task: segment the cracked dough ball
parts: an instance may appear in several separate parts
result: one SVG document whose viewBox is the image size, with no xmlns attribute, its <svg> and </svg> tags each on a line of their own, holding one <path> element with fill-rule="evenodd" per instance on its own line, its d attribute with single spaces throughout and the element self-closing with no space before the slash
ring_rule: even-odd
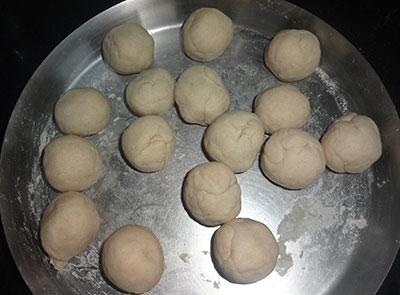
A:
<svg viewBox="0 0 400 295">
<path fill-rule="evenodd" d="M 48 181 L 54 188 L 62 192 L 69 191 L 81 191 L 87 189 L 97 181 L 101 175 L 102 165 L 102 161 L 101 156 L 95 144 L 91 140 L 74 135 L 65 135 L 57 138 L 51 141 L 46 147 L 44 151 L 43 162 L 44 171 Z"/>
<path fill-rule="evenodd" d="M 62 269 L 68 261 L 70 259 L 84 250 L 94 238 L 99 228 L 99 216 L 92 200 L 85 195 L 79 192 L 66 192 L 55 197 L 50 203 L 43 213 L 40 223 L 40 237 L 43 248 L 50 258 L 50 263 L 58 270 Z"/>
<path fill-rule="evenodd" d="M 163 251 L 158 239 L 151 230 L 143 226 L 137 225 L 125 225 L 117 230 L 108 237 L 103 246 L 101 264 L 104 272 L 108 279 L 117 287 L 127 292 L 139 294 L 148 291 L 157 285 L 162 276 L 165 267 L 164 260 Z"/>
<path fill-rule="evenodd" d="M 254 111 L 258 116 L 263 124 L 265 132 L 269 134 L 273 133 L 280 129 L 287 128 L 301 128 L 307 123 L 310 113 L 310 104 L 308 99 L 295 87 L 289 84 L 282 85 L 270 88 L 260 93 L 256 98 L 254 104 Z"/>
<path fill-rule="evenodd" d="M 307 30 L 302 30 L 290 29 L 288 30 L 283 30 L 276 34 L 274 38 L 270 42 L 266 48 L 264 58 L 266 65 L 279 80 L 288 82 L 300 80 L 307 77 L 312 74 L 319 64 L 321 55 L 320 43 L 317 37 Z"/>
<path fill-rule="evenodd" d="M 228 222 L 237 216 L 241 209 L 241 192 L 240 187 L 232 170 L 223 163 L 215 162 L 211 162 L 198 165 L 189 172 L 184 182 L 183 191 L 183 200 L 189 213 L 198 221 L 202 224 L 208 226 L 216 226 Z"/>
<path fill-rule="evenodd" d="M 176 140 L 172 129 L 166 120 L 157 115 L 147 115 L 134 120 L 128 128 L 124 132 L 121 140 L 123 153 L 132 166 L 138 170 L 144 172 L 154 172 L 162 169 L 167 165 L 175 150 Z"/>
<path fill-rule="evenodd" d="M 154 47 L 154 41 L 150 34 L 141 25 L 134 23 L 127 23 L 118 26 L 109 31 L 105 37 L 102 44 L 102 49 L 103 57 L 107 64 L 119 74 L 131 74 L 140 72 L 150 67 L 153 61 Z"/>
<path fill-rule="evenodd" d="M 231 282 L 235 283 L 246 284 L 257 282 L 270 274 L 275 267 L 277 260 L 279 251 L 277 242 L 273 235 L 267 226 L 260 222 L 246 218 L 237 218 L 225 224 L 217 230 L 212 239 L 212 250 L 214 265 L 221 275 Z"/>
<path fill-rule="evenodd" d="M 61 131 L 67 134 L 72 134 L 82 136 L 87 136 L 96 133 L 106 126 L 110 113 L 110 102 L 105 98 L 101 92 L 94 88 L 73 88 L 62 95 L 56 104 L 55 109 L 55 119 Z"/>
<path fill-rule="evenodd" d="M 216 119 L 207 129 L 204 136 L 204 147 L 207 153 L 213 160 L 224 163 L 236 173 L 243 172 L 251 168 L 261 147 L 264 137 L 264 130 L 260 119 L 253 113 L 242 110 L 234 110 L 223 114 Z"/>
<path fill-rule="evenodd" d="M 140 73 L 137 77 L 130 82 L 126 90 L 126 95 L 127 103 L 133 112 L 139 116 L 160 114 L 168 111 L 174 103 L 174 94 L 175 80 L 167 70 L 163 69 L 150 69 Z"/>
<path fill-rule="evenodd" d="M 185 22 L 182 29 L 183 47 L 186 54 L 191 58 L 198 61 L 210 61 L 221 55 L 230 43 L 233 37 L 233 27 L 232 20 L 218 9 L 212 8 L 200 8 L 191 13 Z"/>
<path fill-rule="evenodd" d="M 326 162 L 324 152 L 322 147 L 318 140 L 303 130 L 290 128 L 288 129 L 281 129 L 271 135 L 265 143 L 263 152 L 261 156 L 261 168 L 263 172 L 269 179 L 285 188 L 292 189 L 301 189 L 311 184 L 321 175 L 325 168 Z"/>
<path fill-rule="evenodd" d="M 217 117 L 228 110 L 230 105 L 230 99 L 229 94 L 221 78 L 217 73 L 217 72 L 206 66 L 196 65 L 188 68 L 181 74 L 177 81 L 175 88 L 175 100 L 182 118 L 187 122 L 192 123 L 196 123 L 202 125 L 206 125 L 211 123 Z"/>
<path fill-rule="evenodd" d="M 326 132 L 321 139 L 321 143 L 324 149 L 328 167 L 336 172 L 360 173 L 370 167 L 373 163 L 379 159 L 382 153 L 382 147 L 379 129 L 373 120 L 368 117 L 354 113 L 350 113 L 343 116 L 331 124 Z"/>
</svg>

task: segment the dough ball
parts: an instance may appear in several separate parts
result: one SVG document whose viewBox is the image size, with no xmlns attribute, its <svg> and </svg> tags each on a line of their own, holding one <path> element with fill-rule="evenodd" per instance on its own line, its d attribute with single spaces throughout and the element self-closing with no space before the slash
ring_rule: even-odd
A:
<svg viewBox="0 0 400 295">
<path fill-rule="evenodd" d="M 310 114 L 310 104 L 308 99 L 295 87 L 289 84 L 285 84 L 267 89 L 259 94 L 256 98 L 254 104 L 254 111 L 260 119 L 266 133 L 270 134 L 280 129 L 287 128 L 301 128 L 306 124 Z"/>
<path fill-rule="evenodd" d="M 273 235 L 267 226 L 260 222 L 246 218 L 237 218 L 225 224 L 217 230 L 212 239 L 212 252 L 214 264 L 216 268 L 221 274 L 224 277 L 231 282 L 245 284 L 253 283 L 262 279 L 269 275 L 275 267 L 279 252 L 278 245 Z"/>
<path fill-rule="evenodd" d="M 175 89 L 175 100 L 182 118 L 187 122 L 192 123 L 196 123 L 202 125 L 206 125 L 211 123 L 217 117 L 228 110 L 230 105 L 230 99 L 229 94 L 220 76 L 212 69 L 205 66 L 196 65 L 188 68 L 181 74 L 177 81 Z"/>
<path fill-rule="evenodd" d="M 186 54 L 191 58 L 198 61 L 210 61 L 221 55 L 230 43 L 233 37 L 233 27 L 232 20 L 218 9 L 212 8 L 200 8 L 191 13 L 185 22 L 182 29 L 183 47 Z"/>
<path fill-rule="evenodd" d="M 60 194 L 53 199 L 43 213 L 40 223 L 40 235 L 41 243 L 43 248 L 50 258 L 50 263 L 58 270 L 62 269 L 68 261 L 70 259 L 84 250 L 94 238 L 99 228 L 99 216 L 92 200 L 85 195 L 79 192 L 68 192 Z"/>
<path fill-rule="evenodd" d="M 183 191 L 183 200 L 190 214 L 203 225 L 212 226 L 220 225 L 229 221 L 236 217 L 239 213 L 241 209 L 241 192 L 240 187 L 232 170 L 223 163 L 215 162 L 211 162 L 198 165 L 189 172 L 184 182 Z"/>
<path fill-rule="evenodd" d="M 264 58 L 267 66 L 277 78 L 283 81 L 296 81 L 307 77 L 312 74 L 319 64 L 321 55 L 321 51 L 318 38 L 310 32 L 306 30 L 299 30 L 292 29 L 288 30 L 282 30 L 272 39 L 265 50 Z"/>
<path fill-rule="evenodd" d="M 324 149 L 328 167 L 336 172 L 360 173 L 370 167 L 373 163 L 379 159 L 382 153 L 382 147 L 379 129 L 373 120 L 368 117 L 354 113 L 350 113 L 343 116 L 331 124 L 321 140 L 322 145 Z"/>
<path fill-rule="evenodd" d="M 73 88 L 62 95 L 56 104 L 55 109 L 55 119 L 61 131 L 67 134 L 72 134 L 82 136 L 87 136 L 96 133 L 106 126 L 110 113 L 110 103 L 103 95 L 103 94 L 96 89 L 92 88 Z"/>
<path fill-rule="evenodd" d="M 242 110 L 235 110 L 223 114 L 216 119 L 207 129 L 204 136 L 204 148 L 209 156 L 216 161 L 224 163 L 236 173 L 243 172 L 251 168 L 261 147 L 264 137 L 264 130 L 260 119 L 253 113 Z"/>
<path fill-rule="evenodd" d="M 151 230 L 143 226 L 137 225 L 125 225 L 117 230 L 108 237 L 103 246 L 101 263 L 104 272 L 108 279 L 117 287 L 127 292 L 139 294 L 151 290 L 159 281 L 164 271 L 164 258 L 162 249 L 158 239 Z"/>
<path fill-rule="evenodd" d="M 175 80 L 167 70 L 161 69 L 150 69 L 140 73 L 135 79 L 130 82 L 126 90 L 126 95 L 127 103 L 134 113 L 140 116 L 160 114 L 168 111 L 174 103 L 174 94 Z"/>
<path fill-rule="evenodd" d="M 321 175 L 325 168 L 326 162 L 323 148 L 317 139 L 303 130 L 290 128 L 288 129 L 281 129 L 271 135 L 265 143 L 263 152 L 261 158 L 261 169 L 268 178 L 274 182 L 288 189 L 301 189 L 311 184 Z"/>
<path fill-rule="evenodd" d="M 130 126 L 125 130 L 122 136 L 122 149 L 125 156 L 132 166 L 138 170 L 144 172 L 154 172 L 163 169 L 168 163 L 174 152 L 176 144 L 176 140 L 172 129 L 166 120 L 157 115 L 148 115 L 139 118 L 132 122 Z"/>
<path fill-rule="evenodd" d="M 101 174 L 102 166 L 102 161 L 101 156 L 95 144 L 88 139 L 73 135 L 65 135 L 57 138 L 51 141 L 46 147 L 44 151 L 43 162 L 44 171 L 48 181 L 54 188 L 62 192 L 69 191 L 79 191 L 87 189 L 92 185 L 97 182 Z"/>
<path fill-rule="evenodd" d="M 108 32 L 103 41 L 102 46 L 103 57 L 107 64 L 119 74 L 131 74 L 140 72 L 150 67 L 153 61 L 154 47 L 154 41 L 150 34 L 141 26 L 135 23 L 128 23 L 117 26 L 109 32 Z"/>
</svg>

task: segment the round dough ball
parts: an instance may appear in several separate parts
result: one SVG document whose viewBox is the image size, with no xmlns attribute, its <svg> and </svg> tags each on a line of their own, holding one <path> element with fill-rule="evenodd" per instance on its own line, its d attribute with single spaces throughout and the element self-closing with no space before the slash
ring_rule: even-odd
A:
<svg viewBox="0 0 400 295">
<path fill-rule="evenodd" d="M 270 42 L 265 51 L 264 58 L 266 65 L 278 79 L 289 82 L 300 80 L 307 77 L 312 74 L 319 64 L 321 55 L 321 51 L 318 38 L 310 32 L 306 30 L 299 30 L 292 29 L 288 30 L 281 30 Z"/>
<path fill-rule="evenodd" d="M 260 119 L 266 133 L 270 134 L 284 128 L 301 128 L 306 124 L 310 114 L 310 104 L 308 99 L 295 87 L 289 84 L 282 85 L 270 88 L 260 93 L 256 98 L 254 104 L 254 111 Z"/>
<path fill-rule="evenodd" d="M 186 54 L 191 58 L 198 61 L 210 61 L 221 55 L 230 43 L 233 37 L 233 27 L 232 20 L 218 9 L 212 8 L 200 8 L 191 13 L 183 25 L 182 31 L 183 47 Z"/>
<path fill-rule="evenodd" d="M 50 203 L 43 213 L 40 223 L 40 235 L 41 243 L 43 248 L 50 258 L 50 263 L 58 270 L 62 269 L 68 261 L 70 259 L 84 250 L 94 238 L 99 228 L 99 216 L 92 200 L 85 195 L 79 192 L 66 192 L 55 197 Z"/>
<path fill-rule="evenodd" d="M 127 103 L 134 113 L 140 116 L 160 114 L 168 111 L 174 103 L 174 94 L 175 80 L 167 70 L 161 69 L 150 69 L 140 73 L 135 79 L 130 82 L 126 90 L 126 95 Z"/>
<path fill-rule="evenodd" d="M 360 173 L 370 167 L 373 163 L 379 159 L 382 153 L 382 147 L 379 129 L 373 120 L 368 117 L 354 113 L 350 113 L 343 116 L 331 124 L 321 140 L 322 145 L 324 149 L 328 167 L 336 172 Z"/>
<path fill-rule="evenodd" d="M 103 40 L 102 47 L 103 57 L 107 64 L 119 74 L 131 74 L 140 72 L 150 67 L 153 61 L 154 47 L 154 41 L 150 34 L 141 26 L 135 23 L 127 23 L 118 26 L 109 31 Z"/>
<path fill-rule="evenodd" d="M 237 218 L 225 224 L 217 230 L 212 239 L 212 250 L 214 265 L 221 275 L 231 282 L 245 284 L 253 283 L 262 279 L 269 275 L 275 267 L 277 260 L 279 251 L 277 242 L 273 235 L 267 226 L 260 222 L 246 218 Z"/>
<path fill-rule="evenodd" d="M 103 246 L 101 263 L 104 272 L 108 279 L 117 287 L 127 292 L 139 294 L 148 291 L 154 287 L 160 280 L 165 268 L 163 251 L 158 239 L 151 230 L 143 226 L 137 225 L 125 225 L 117 230 L 108 237 Z"/>
<path fill-rule="evenodd" d="M 110 113 L 110 102 L 105 98 L 101 92 L 94 88 L 73 88 L 62 95 L 56 104 L 55 109 L 55 119 L 61 131 L 67 134 L 72 134 L 82 136 L 87 136 L 96 133 L 106 126 Z"/>
<path fill-rule="evenodd" d="M 182 118 L 189 123 L 196 123 L 202 125 L 210 124 L 217 117 L 228 110 L 230 105 L 230 99 L 229 94 L 220 76 L 212 69 L 205 66 L 196 65 L 188 68 L 179 76 L 175 88 L 175 100 Z"/>
<path fill-rule="evenodd" d="M 148 115 L 139 118 L 132 122 L 131 124 L 124 132 L 121 139 L 123 153 L 132 166 L 138 170 L 144 172 L 154 172 L 163 169 L 168 163 L 174 152 L 176 144 L 176 140 L 172 129 L 166 120 L 157 115 Z"/>
<path fill-rule="evenodd" d="M 183 189 L 183 200 L 189 213 L 198 221 L 202 224 L 208 226 L 216 226 L 227 222 L 235 218 L 239 213 L 241 209 L 241 192 L 240 187 L 232 170 L 223 163 L 215 162 L 210 162 L 198 165 L 189 172 L 184 182 Z"/>
<path fill-rule="evenodd" d="M 57 138 L 51 141 L 46 147 L 44 151 L 43 162 L 44 171 L 48 181 L 54 188 L 62 192 L 69 191 L 79 191 L 87 189 L 92 185 L 97 182 L 101 174 L 102 166 L 102 161 L 101 156 L 95 144 L 88 139 L 73 135 L 65 135 Z"/>
<path fill-rule="evenodd" d="M 260 119 L 253 113 L 242 110 L 235 110 L 223 114 L 216 119 L 207 129 L 204 136 L 204 148 L 209 156 L 216 161 L 224 163 L 236 173 L 243 172 L 251 168 L 261 147 L 264 136 L 264 130 Z"/>
<path fill-rule="evenodd" d="M 263 152 L 261 158 L 261 168 L 263 172 L 269 179 L 285 188 L 294 189 L 301 189 L 311 184 L 321 175 L 325 168 L 326 162 L 323 148 L 317 139 L 303 130 L 290 128 L 288 129 L 281 129 L 271 135 L 265 143 Z"/>
</svg>

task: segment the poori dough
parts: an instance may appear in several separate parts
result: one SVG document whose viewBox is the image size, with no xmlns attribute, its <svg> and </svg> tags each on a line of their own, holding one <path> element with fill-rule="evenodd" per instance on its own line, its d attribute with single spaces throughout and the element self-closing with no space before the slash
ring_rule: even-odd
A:
<svg viewBox="0 0 400 295">
<path fill-rule="evenodd" d="M 216 162 L 201 163 L 189 171 L 185 179 L 183 187 L 183 201 L 190 215 L 200 223 L 207 226 L 216 226 L 228 222 L 237 216 L 241 209 L 241 191 L 235 175 L 229 167 L 222 163 Z"/>
<path fill-rule="evenodd" d="M 154 52 L 154 41 L 151 35 L 141 25 L 134 23 L 125 23 L 114 28 L 107 33 L 102 43 L 102 49 L 103 57 L 106 63 L 119 74 L 131 74 L 140 72 L 148 68 L 152 65 Z"/>
<path fill-rule="evenodd" d="M 321 142 L 324 149 L 328 167 L 335 172 L 360 173 L 370 167 L 373 163 L 379 159 L 382 153 L 382 147 L 379 129 L 373 120 L 366 116 L 355 113 L 350 113 L 343 116 L 332 123 L 322 137 Z"/>
<path fill-rule="evenodd" d="M 184 23 L 182 30 L 183 47 L 186 54 L 191 58 L 198 61 L 210 61 L 221 55 L 225 50 L 233 38 L 233 24 L 231 19 L 219 10 L 215 8 L 200 8 L 191 13 Z"/>
<path fill-rule="evenodd" d="M 202 125 L 207 125 L 220 115 L 228 110 L 230 105 L 230 98 L 229 93 L 225 87 L 223 81 L 216 71 L 206 66 L 200 65 L 195 65 L 186 69 L 179 77 L 176 83 L 175 90 L 175 100 L 182 118 L 189 123 L 196 123 Z"/>
<path fill-rule="evenodd" d="M 277 241 L 267 226 L 260 222 L 247 218 L 236 218 L 220 227 L 213 236 L 212 243 L 212 251 L 215 268 L 228 280 L 233 283 L 247 284 L 256 282 L 266 277 L 274 270 L 277 260 L 279 251 Z"/>
<path fill-rule="evenodd" d="M 41 243 L 43 248 L 50 258 L 50 263 L 58 270 L 63 269 L 67 261 L 84 250 L 94 238 L 99 228 L 99 215 L 92 200 L 84 194 L 79 192 L 66 192 L 58 195 L 52 200 L 43 213 L 40 223 L 40 235 Z"/>
<path fill-rule="evenodd" d="M 165 268 L 163 251 L 158 239 L 151 230 L 143 226 L 137 225 L 125 225 L 118 229 L 107 238 L 103 246 L 101 261 L 102 269 L 109 280 L 117 287 L 127 292 L 139 294 L 150 290 L 158 283 L 161 278 Z"/>
<path fill-rule="evenodd" d="M 163 169 L 168 163 L 174 152 L 176 144 L 175 136 L 172 128 L 165 119 L 158 115 L 147 115 L 134 120 L 128 128 L 123 133 L 121 141 L 123 153 L 131 165 L 138 170 L 144 172 L 154 172 Z"/>
</svg>

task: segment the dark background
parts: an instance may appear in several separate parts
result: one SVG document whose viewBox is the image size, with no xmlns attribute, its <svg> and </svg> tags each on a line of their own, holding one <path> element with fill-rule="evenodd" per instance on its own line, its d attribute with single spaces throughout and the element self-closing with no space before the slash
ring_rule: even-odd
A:
<svg viewBox="0 0 400 295">
<path fill-rule="evenodd" d="M 3 138 L 11 112 L 21 92 L 35 70 L 51 51 L 66 37 L 74 30 L 92 17 L 104 10 L 120 2 L 115 0 L 49 1 L 30 1 L 12 0 L 1 4 L 0 29 L 1 46 L 0 63 L 1 98 L 0 143 Z M 364 56 L 375 70 L 383 82 L 399 112 L 400 108 L 399 71 L 400 41 L 400 5 L 398 0 L 386 1 L 323 1 L 290 1 L 314 14 L 332 26 L 349 40 Z M 0 294 L 30 294 L 16 267 L 7 245 L 2 227 L 0 225 Z M 386 279 L 377 294 L 381 295 L 400 294 L 400 255 L 398 255 Z"/>
</svg>

